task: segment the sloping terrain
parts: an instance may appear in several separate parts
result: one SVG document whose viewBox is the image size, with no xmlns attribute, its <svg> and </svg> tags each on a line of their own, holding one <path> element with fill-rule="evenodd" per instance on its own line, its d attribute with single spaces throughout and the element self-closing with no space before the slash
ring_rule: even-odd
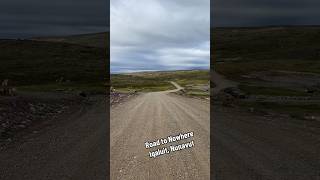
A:
<svg viewBox="0 0 320 180">
<path fill-rule="evenodd" d="M 215 66 L 216 71 L 228 77 L 235 79 L 239 78 L 242 75 L 248 74 L 254 71 L 275 70 L 279 70 L 296 71 L 320 73 L 320 55 L 319 51 L 320 41 L 320 27 L 314 26 L 315 27 L 302 26 L 300 27 L 295 27 L 245 28 L 216 28 L 212 29 L 211 44 L 212 49 L 211 62 L 212 67 Z"/>
<path fill-rule="evenodd" d="M 63 37 L 70 42 L 58 41 L 20 40 L 0 40 L 0 80 L 3 81 L 0 92 L 0 179 L 81 179 L 106 179 L 108 164 L 107 159 L 108 153 L 107 142 L 107 119 L 109 110 L 106 95 L 109 75 L 107 70 L 108 52 L 105 45 L 100 44 L 107 41 L 102 39 L 98 41 L 100 35 L 81 36 Z M 3 93 L 9 91 L 15 93 Z"/>
<path fill-rule="evenodd" d="M 319 132 L 320 124 L 320 91 L 319 87 L 320 77 L 320 67 L 319 38 L 320 27 L 283 27 L 249 28 L 219 28 L 213 29 L 211 44 L 213 48 L 211 65 L 215 72 L 211 78 L 214 84 L 219 85 L 212 89 L 213 100 L 211 106 L 211 125 L 213 129 L 212 139 L 214 168 L 215 179 L 257 179 L 261 180 L 286 179 L 298 180 L 307 179 L 318 179 L 320 174 L 319 156 L 320 152 Z M 229 86 L 221 86 L 225 84 Z"/>
<path fill-rule="evenodd" d="M 0 80 L 8 79 L 10 84 L 13 86 L 20 86 L 47 85 L 56 86 L 65 84 L 71 86 L 81 86 L 81 84 L 88 84 L 102 86 L 108 76 L 106 71 L 107 55 L 104 48 L 97 48 L 63 43 L 51 42 L 42 42 L 27 40 L 0 40 L 0 57 L 1 61 L 0 72 Z"/>
</svg>

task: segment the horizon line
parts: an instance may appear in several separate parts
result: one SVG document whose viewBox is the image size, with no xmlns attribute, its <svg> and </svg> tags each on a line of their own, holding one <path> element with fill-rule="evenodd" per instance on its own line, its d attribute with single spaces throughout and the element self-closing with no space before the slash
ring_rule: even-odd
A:
<svg viewBox="0 0 320 180">
<path fill-rule="evenodd" d="M 134 71 L 136 70 L 130 71 L 128 71 L 124 72 L 126 71 L 120 72 L 121 71 L 117 72 L 111 72 L 110 70 L 110 74 L 128 74 L 135 73 L 148 72 L 152 73 L 153 72 L 165 72 L 180 71 L 205 71 L 210 70 L 210 66 L 208 69 L 183 69 L 167 70 L 140 70 Z"/>
</svg>

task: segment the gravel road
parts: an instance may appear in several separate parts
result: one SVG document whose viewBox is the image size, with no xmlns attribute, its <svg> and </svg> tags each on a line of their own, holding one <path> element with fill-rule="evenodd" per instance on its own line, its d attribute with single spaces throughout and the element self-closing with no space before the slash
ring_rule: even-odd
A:
<svg viewBox="0 0 320 180">
<path fill-rule="evenodd" d="M 297 122 L 293 119 L 282 117 L 272 117 L 255 114 L 239 109 L 224 107 L 217 105 L 213 105 L 212 110 L 214 120 L 212 125 L 213 127 L 212 141 L 213 161 L 214 166 L 213 171 L 215 180 L 281 180 L 285 179 L 296 180 L 320 180 L 320 127 L 318 122 L 305 122 L 305 125 Z"/>
<path fill-rule="evenodd" d="M 107 176 L 106 170 L 109 166 L 107 159 L 108 152 L 107 141 L 107 118 L 108 114 L 105 100 L 105 96 L 92 97 L 93 104 L 81 107 L 80 109 L 75 109 L 71 115 L 66 115 L 58 120 L 53 122 L 49 122 L 45 125 L 34 128 L 34 133 L 30 133 L 20 141 L 15 142 L 0 150 L 0 179 L 4 180 L 87 180 L 91 179 L 98 180 L 105 180 Z"/>
<path fill-rule="evenodd" d="M 131 100 L 111 108 L 111 180 L 121 179 L 154 180 L 164 179 L 169 180 L 174 179 L 195 180 L 210 179 L 210 111 L 209 101 L 187 98 L 169 93 L 173 91 L 167 91 L 165 92 L 153 92 L 140 95 Z M 155 141 L 159 138 L 166 138 L 171 135 L 176 135 L 193 131 L 194 137 L 169 144 L 163 145 L 149 149 L 145 149 L 145 142 Z M 194 140 L 194 147 L 172 152 L 153 158 L 149 158 L 149 151 L 154 151 L 161 148 L 188 142 Z M 178 84 L 173 83 L 177 88 L 177 90 L 181 89 Z"/>
<path fill-rule="evenodd" d="M 308 121 L 298 120 L 288 117 L 283 117 L 278 115 L 270 116 L 254 113 L 250 113 L 247 109 L 241 108 L 234 108 L 222 106 L 221 104 L 212 102 L 211 107 L 211 127 L 213 127 L 211 139 L 212 162 L 214 167 L 212 167 L 213 179 L 218 180 L 282 180 L 286 179 L 295 180 L 320 180 L 320 125 L 319 121 Z M 236 83 L 226 79 L 215 71 L 211 77 L 216 86 L 213 90 L 213 96 L 225 88 L 236 86 Z"/>
</svg>

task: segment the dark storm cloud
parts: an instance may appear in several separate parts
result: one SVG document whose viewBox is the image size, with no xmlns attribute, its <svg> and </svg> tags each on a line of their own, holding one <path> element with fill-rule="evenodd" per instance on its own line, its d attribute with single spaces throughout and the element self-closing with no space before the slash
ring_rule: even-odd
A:
<svg viewBox="0 0 320 180">
<path fill-rule="evenodd" d="M 320 24 L 320 1 L 318 0 L 212 0 L 211 3 L 211 26 L 259 26 L 282 25 L 316 25 Z"/>
<path fill-rule="evenodd" d="M 0 38 L 10 38 L 27 37 L 47 35 L 64 35 L 86 33 L 99 32 L 108 30 L 109 24 L 109 0 L 42 0 L 1 0 L 0 5 Z"/>
</svg>

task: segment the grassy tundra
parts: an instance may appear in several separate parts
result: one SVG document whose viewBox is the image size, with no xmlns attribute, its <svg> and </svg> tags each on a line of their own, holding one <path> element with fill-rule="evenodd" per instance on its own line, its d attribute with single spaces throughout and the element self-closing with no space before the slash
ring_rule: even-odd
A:
<svg viewBox="0 0 320 180">
<path fill-rule="evenodd" d="M 169 81 L 173 81 L 186 88 L 186 93 L 192 95 L 204 96 L 208 96 L 209 92 L 194 87 L 199 85 L 208 86 L 209 80 L 209 70 L 184 70 L 182 71 L 166 71 L 148 72 L 144 72 L 121 74 L 111 74 L 111 84 L 116 90 L 121 92 L 136 91 L 150 92 L 151 91 L 162 91 L 176 88 Z"/>
<path fill-rule="evenodd" d="M 0 57 L 1 61 L 0 72 L 0 80 L 9 79 L 9 83 L 13 86 L 17 87 L 17 90 L 40 91 L 50 91 L 58 89 L 89 90 L 87 91 L 105 92 L 105 85 L 107 77 L 107 46 L 107 34 L 95 34 L 93 35 L 83 35 L 60 38 L 37 38 L 33 40 L 0 40 Z M 100 40 L 96 41 L 99 36 Z"/>
<path fill-rule="evenodd" d="M 242 107 L 251 107 L 268 111 L 274 111 L 284 113 L 304 120 L 303 117 L 312 116 L 320 117 L 320 101 L 319 103 L 320 91 L 320 27 L 312 26 L 306 27 L 275 27 L 253 28 L 218 28 L 212 29 L 212 39 L 211 43 L 212 49 L 211 60 L 212 66 L 217 72 L 238 83 L 238 88 L 249 96 L 249 100 L 240 102 Z"/>
<path fill-rule="evenodd" d="M 213 29 L 211 45 L 213 49 L 211 59 L 212 57 L 212 66 L 214 62 L 217 71 L 233 79 L 238 79 L 242 75 L 248 74 L 255 71 L 274 70 L 281 70 L 307 72 L 320 73 L 320 27 L 272 27 L 268 28 L 219 28 Z"/>
</svg>

